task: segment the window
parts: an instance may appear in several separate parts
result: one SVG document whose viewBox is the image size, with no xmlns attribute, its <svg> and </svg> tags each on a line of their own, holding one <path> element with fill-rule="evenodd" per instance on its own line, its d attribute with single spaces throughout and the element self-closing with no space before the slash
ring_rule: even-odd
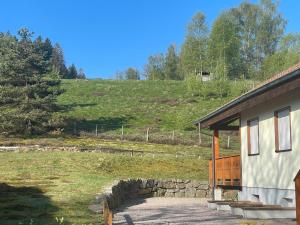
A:
<svg viewBox="0 0 300 225">
<path fill-rule="evenodd" d="M 290 107 L 288 107 L 277 111 L 276 110 L 274 114 L 275 124 L 275 146 L 276 152 L 291 150 L 291 132 Z"/>
<path fill-rule="evenodd" d="M 259 153 L 259 122 L 258 118 L 257 118 L 247 121 L 247 127 L 248 145 L 248 155 L 258 155 Z"/>
</svg>

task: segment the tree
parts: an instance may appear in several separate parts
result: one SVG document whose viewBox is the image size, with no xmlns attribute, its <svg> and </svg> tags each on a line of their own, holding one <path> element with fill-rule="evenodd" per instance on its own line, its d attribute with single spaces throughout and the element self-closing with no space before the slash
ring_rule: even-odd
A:
<svg viewBox="0 0 300 225">
<path fill-rule="evenodd" d="M 278 2 L 273 3 L 271 0 L 261 0 L 259 4 L 252 4 L 246 1 L 241 4 L 238 8 L 231 9 L 232 16 L 235 16 L 238 22 L 240 40 L 241 44 L 241 51 L 242 59 L 246 68 L 246 77 L 257 77 L 260 73 L 261 65 L 265 58 L 273 54 L 276 50 L 278 46 L 279 41 L 284 33 L 286 22 L 278 11 Z"/>
<path fill-rule="evenodd" d="M 60 80 L 49 79 L 49 68 L 39 44 L 41 39 L 32 41 L 32 34 L 28 29 L 24 28 L 18 32 L 18 38 L 9 34 L 0 34 L 0 97 L 0 128 L 1 132 L 24 134 L 38 133 L 47 131 L 51 126 L 50 122 L 52 117 L 52 113 L 56 110 L 56 98 L 61 92 L 59 86 Z"/>
<path fill-rule="evenodd" d="M 76 79 L 78 76 L 78 74 L 76 66 L 73 64 L 70 66 L 69 66 L 67 74 L 65 78 L 68 79 Z"/>
<path fill-rule="evenodd" d="M 125 77 L 124 72 L 117 71 L 115 74 L 115 76 L 114 76 L 116 80 L 124 80 Z"/>
<path fill-rule="evenodd" d="M 211 65 L 210 73 L 211 72 L 215 73 L 215 77 L 222 78 L 228 78 L 232 79 L 235 78 L 239 78 L 244 71 L 244 67 L 241 56 L 241 45 L 238 24 L 236 18 L 232 15 L 230 11 L 225 11 L 216 19 L 213 25 L 209 40 L 208 55 Z"/>
<path fill-rule="evenodd" d="M 51 60 L 52 70 L 55 72 L 59 74 L 61 78 L 66 78 L 68 73 L 67 69 L 65 65 L 64 55 L 63 51 L 61 47 L 57 42 L 53 47 Z"/>
<path fill-rule="evenodd" d="M 299 62 L 300 60 L 300 35 L 295 33 L 291 33 L 289 34 L 288 34 L 282 38 L 279 44 L 279 50 L 273 54 L 265 58 L 265 59 L 262 65 L 262 75 L 258 78 L 262 79 L 266 79 L 273 75 L 282 71 Z"/>
<path fill-rule="evenodd" d="M 274 54 L 276 51 L 279 43 L 284 34 L 285 29 L 286 25 L 286 21 L 278 11 L 279 1 L 272 2 L 272 0 L 261 0 L 259 6 L 259 14 L 258 21 L 259 23 L 257 37 L 257 43 L 259 51 L 260 57 L 260 63 L 263 61 L 264 57 Z"/>
<path fill-rule="evenodd" d="M 140 78 L 140 77 L 139 73 L 137 69 L 133 68 L 129 67 L 131 68 L 128 68 L 125 72 L 125 79 L 130 80 L 139 80 Z"/>
<path fill-rule="evenodd" d="M 180 80 L 181 78 L 179 72 L 178 66 L 179 62 L 179 59 L 176 53 L 175 47 L 174 45 L 170 45 L 170 46 L 168 49 L 167 54 L 165 58 L 164 73 L 166 81 L 167 80 Z"/>
<path fill-rule="evenodd" d="M 79 79 L 86 79 L 86 76 L 83 69 L 81 68 L 80 67 L 77 77 Z"/>
<path fill-rule="evenodd" d="M 148 58 L 148 62 L 145 66 L 144 71 L 145 77 L 149 80 L 164 80 L 165 78 L 165 58 L 163 54 L 159 54 L 151 56 Z"/>
<path fill-rule="evenodd" d="M 181 68 L 185 75 L 193 73 L 199 73 L 202 71 L 207 71 L 208 69 L 207 49 L 208 37 L 208 29 L 205 21 L 205 17 L 203 13 L 199 12 L 193 17 L 191 22 L 188 25 L 186 38 L 181 50 L 180 57 L 180 64 Z"/>
</svg>

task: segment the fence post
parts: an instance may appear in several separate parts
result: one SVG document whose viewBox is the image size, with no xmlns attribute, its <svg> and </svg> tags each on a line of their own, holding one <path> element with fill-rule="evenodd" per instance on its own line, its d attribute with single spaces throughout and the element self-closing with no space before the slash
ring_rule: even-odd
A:
<svg viewBox="0 0 300 225">
<path fill-rule="evenodd" d="M 131 157 L 133 157 L 133 148 L 131 152 Z"/>
<path fill-rule="evenodd" d="M 77 133 L 77 129 L 76 122 L 74 122 L 73 131 L 74 135 L 78 134 Z"/>
<path fill-rule="evenodd" d="M 122 124 L 121 135 L 121 140 L 123 140 L 124 130 L 123 126 Z"/>
<path fill-rule="evenodd" d="M 173 129 L 172 138 L 173 142 L 175 138 L 175 131 Z"/>
<path fill-rule="evenodd" d="M 149 128 L 147 128 L 146 137 L 146 142 L 150 141 L 149 140 Z"/>
<path fill-rule="evenodd" d="M 98 135 L 98 124 L 96 124 L 96 126 L 95 133 L 97 137 Z"/>
<path fill-rule="evenodd" d="M 230 136 L 228 136 L 227 143 L 227 147 L 229 150 L 230 146 Z"/>
<path fill-rule="evenodd" d="M 199 145 L 203 144 L 202 143 L 201 134 L 201 126 L 199 122 L 198 125 L 198 129 L 199 141 Z"/>
</svg>

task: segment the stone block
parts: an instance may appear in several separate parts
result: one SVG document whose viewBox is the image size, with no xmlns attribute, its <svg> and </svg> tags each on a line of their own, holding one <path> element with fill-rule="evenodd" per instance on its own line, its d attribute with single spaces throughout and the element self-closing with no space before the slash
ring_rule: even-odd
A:
<svg viewBox="0 0 300 225">
<path fill-rule="evenodd" d="M 165 197 L 175 197 L 175 193 L 171 192 L 166 192 L 165 195 Z"/>
<path fill-rule="evenodd" d="M 196 192 L 196 196 L 195 197 L 199 198 L 203 198 L 207 197 L 207 192 L 204 190 L 197 190 Z"/>
<path fill-rule="evenodd" d="M 181 189 L 185 189 L 186 188 L 186 184 L 184 183 L 177 183 L 176 186 L 176 188 Z"/>
<path fill-rule="evenodd" d="M 166 192 L 166 189 L 158 189 L 156 193 L 157 197 L 164 197 Z"/>
<path fill-rule="evenodd" d="M 184 197 L 185 197 L 185 192 L 176 192 L 174 195 L 174 196 L 179 198 Z"/>
<path fill-rule="evenodd" d="M 187 190 L 186 188 L 185 197 L 195 197 L 196 195 L 196 189 L 194 188 L 188 188 Z"/>
<path fill-rule="evenodd" d="M 138 195 L 146 195 L 152 193 L 152 188 L 143 188 L 145 189 L 141 189 L 138 191 Z"/>
<path fill-rule="evenodd" d="M 167 189 L 174 189 L 176 187 L 175 183 L 171 182 L 173 181 L 169 181 L 163 184 L 165 185 L 163 187 Z"/>
</svg>

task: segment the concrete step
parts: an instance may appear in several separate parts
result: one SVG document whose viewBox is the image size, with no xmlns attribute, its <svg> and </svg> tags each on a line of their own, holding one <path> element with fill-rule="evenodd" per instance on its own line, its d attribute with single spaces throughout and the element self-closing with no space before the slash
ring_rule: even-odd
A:
<svg viewBox="0 0 300 225">
<path fill-rule="evenodd" d="M 232 200 L 211 200 L 207 201 L 208 203 L 208 208 L 211 209 L 217 209 L 217 204 L 221 203 L 228 204 L 235 202 Z"/>
<path fill-rule="evenodd" d="M 243 216 L 243 218 L 248 219 L 292 219 L 296 218 L 296 212 L 295 208 L 291 207 L 282 207 L 279 205 L 247 205 L 242 206 L 234 205 L 236 206 L 231 206 L 231 213 L 232 215 Z"/>
<path fill-rule="evenodd" d="M 255 204 L 249 201 L 236 201 L 234 202 L 219 202 L 215 204 L 217 205 L 216 208 L 218 211 L 231 211 L 231 205 L 250 205 Z"/>
</svg>

